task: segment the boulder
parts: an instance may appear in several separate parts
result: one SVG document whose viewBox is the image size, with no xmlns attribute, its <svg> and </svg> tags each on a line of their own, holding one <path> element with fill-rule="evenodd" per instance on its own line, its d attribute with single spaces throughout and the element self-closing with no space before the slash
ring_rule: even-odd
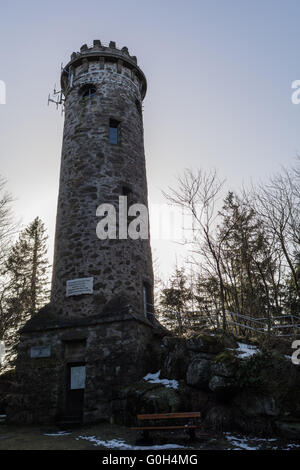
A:
<svg viewBox="0 0 300 470">
<path fill-rule="evenodd" d="M 221 353 L 215 357 L 214 361 L 212 362 L 211 367 L 212 374 L 224 377 L 231 378 L 235 376 L 240 365 L 241 359 L 237 358 L 234 352 L 227 350 Z"/>
<path fill-rule="evenodd" d="M 230 364 L 226 364 L 226 363 L 220 361 L 216 361 L 211 364 L 211 368 L 212 374 L 228 378 L 234 377 L 234 371 Z"/>
<path fill-rule="evenodd" d="M 209 382 L 209 388 L 212 392 L 216 392 L 219 394 L 233 389 L 234 384 L 232 380 L 228 378 L 216 375 L 214 375 Z"/>
<path fill-rule="evenodd" d="M 299 400 L 300 378 L 300 368 L 285 359 L 282 355 L 272 352 L 263 354 L 259 354 L 243 360 L 238 364 L 235 373 L 236 382 L 242 390 L 252 391 L 259 397 L 268 397 L 269 402 L 276 403 L 276 408 L 280 413 L 286 416 L 292 416 L 300 419 L 300 405 Z"/>
<path fill-rule="evenodd" d="M 249 419 L 237 408 L 235 408 L 230 405 L 218 405 L 214 404 L 208 411 L 203 422 L 204 428 L 209 429 L 215 432 L 239 432 L 245 434 L 255 434 L 256 436 L 275 435 L 276 431 L 272 421 L 267 417 L 262 417 Z"/>
<path fill-rule="evenodd" d="M 217 354 L 221 352 L 226 348 L 237 348 L 237 343 L 233 336 L 228 334 L 202 334 L 200 335 L 190 337 L 187 341 L 187 348 L 192 351 L 197 352 L 201 352 L 213 354 Z"/>
<path fill-rule="evenodd" d="M 181 411 L 182 405 L 182 401 L 179 390 L 167 387 L 158 383 L 153 384 L 142 380 L 129 387 L 124 391 L 123 397 L 125 401 L 125 408 L 126 424 L 135 422 L 137 414 L 144 414 L 163 413 Z"/>
<path fill-rule="evenodd" d="M 248 417 L 269 416 L 274 417 L 279 415 L 280 411 L 276 404 L 276 402 L 274 398 L 270 396 L 264 396 L 254 391 L 250 390 L 245 390 L 236 396 L 234 400 L 233 405 L 238 407 L 243 414 Z"/>
<path fill-rule="evenodd" d="M 225 405 L 213 405 L 208 411 L 203 422 L 204 427 L 213 431 L 218 432 L 229 431 L 235 429 L 239 429 L 243 427 L 243 417 L 239 415 L 240 414 L 230 407 Z"/>
<path fill-rule="evenodd" d="M 187 368 L 190 360 L 187 348 L 185 339 L 176 337 L 164 337 L 163 340 L 162 365 L 161 370 L 161 377 L 170 379 L 181 380 L 185 380 Z"/>
<path fill-rule="evenodd" d="M 218 336 L 205 335 L 201 335 L 192 337 L 187 340 L 187 348 L 192 351 L 197 352 L 204 352 L 209 353 L 216 354 L 222 351 L 223 349 L 223 345 L 221 340 L 220 342 L 220 337 Z"/>
<path fill-rule="evenodd" d="M 181 381 L 177 389 L 167 387 L 160 383 L 151 383 L 141 380 L 124 390 L 122 399 L 124 403 L 124 414 L 126 418 L 126 424 L 130 424 L 135 423 L 137 414 L 170 413 L 174 412 L 195 411 L 202 411 L 208 401 L 208 396 L 205 392 L 189 387 Z"/>
<path fill-rule="evenodd" d="M 278 430 L 280 434 L 287 438 L 300 439 L 300 421 L 296 422 L 297 421 L 277 421 L 276 423 Z"/>
<path fill-rule="evenodd" d="M 200 356 L 196 356 L 189 365 L 187 370 L 186 379 L 186 383 L 191 386 L 201 389 L 207 389 L 210 377 L 210 366 L 211 362 L 207 359 L 204 359 Z"/>
<path fill-rule="evenodd" d="M 199 390 L 195 388 L 187 386 L 186 387 L 182 386 L 180 390 L 181 401 L 182 405 L 181 411 L 199 411 L 203 413 L 209 400 L 208 392 L 207 394 L 204 390 Z"/>
</svg>

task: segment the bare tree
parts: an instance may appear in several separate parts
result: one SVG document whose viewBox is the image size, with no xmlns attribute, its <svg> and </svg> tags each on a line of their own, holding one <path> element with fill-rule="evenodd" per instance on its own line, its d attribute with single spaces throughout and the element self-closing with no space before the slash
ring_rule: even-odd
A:
<svg viewBox="0 0 300 470">
<path fill-rule="evenodd" d="M 214 271 L 217 277 L 221 307 L 223 329 L 226 330 L 225 290 L 222 269 L 222 248 L 224 239 L 228 235 L 224 233 L 222 238 L 218 238 L 214 234 L 218 216 L 217 202 L 220 196 L 225 181 L 219 180 L 216 171 L 205 172 L 198 170 L 197 172 L 187 169 L 182 177 L 179 177 L 177 183 L 177 189 L 170 188 L 163 194 L 170 203 L 181 207 L 191 215 L 193 220 L 193 238 L 191 242 L 193 246 L 193 252 L 201 258 L 204 258 L 208 268 Z"/>
<path fill-rule="evenodd" d="M 5 188 L 6 186 L 6 180 L 0 175 L 0 268 L 3 263 L 6 255 L 8 251 L 10 245 L 10 241 L 12 237 L 17 231 L 17 226 L 13 220 L 11 205 L 13 201 L 12 195 L 8 193 Z"/>
<path fill-rule="evenodd" d="M 283 174 L 279 174 L 272 177 L 267 185 L 262 184 L 257 188 L 253 190 L 254 192 L 255 209 L 264 221 L 266 229 L 270 238 L 273 238 L 275 243 L 283 254 L 288 268 L 292 277 L 298 297 L 300 296 L 300 287 L 295 265 L 295 252 L 300 250 L 300 239 L 299 228 L 300 230 L 299 208 L 298 189 L 295 183 L 295 175 L 285 170 Z"/>
<path fill-rule="evenodd" d="M 6 180 L 0 175 L 0 338 L 1 340 L 7 327 L 8 317 L 6 311 L 6 301 L 8 293 L 11 287 L 11 282 L 4 273 L 6 260 L 11 246 L 11 242 L 14 236 L 17 232 L 18 225 L 13 221 L 12 208 L 13 197 L 6 190 Z"/>
</svg>

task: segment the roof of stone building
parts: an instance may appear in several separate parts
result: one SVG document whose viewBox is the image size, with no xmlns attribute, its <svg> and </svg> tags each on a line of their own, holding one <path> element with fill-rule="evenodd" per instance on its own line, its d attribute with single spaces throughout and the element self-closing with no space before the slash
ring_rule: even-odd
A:
<svg viewBox="0 0 300 470">
<path fill-rule="evenodd" d="M 104 323 L 120 322 L 133 320 L 144 324 L 152 328 L 163 328 L 155 318 L 153 315 L 153 322 L 137 314 L 128 306 L 121 308 L 112 308 L 118 306 L 112 304 L 105 309 L 99 314 L 91 316 L 71 318 L 68 319 L 64 318 L 55 312 L 51 304 L 48 304 L 32 317 L 24 326 L 21 330 L 21 333 L 28 333 L 36 331 L 40 331 L 54 329 L 71 328 L 85 326 L 89 326 Z"/>
</svg>

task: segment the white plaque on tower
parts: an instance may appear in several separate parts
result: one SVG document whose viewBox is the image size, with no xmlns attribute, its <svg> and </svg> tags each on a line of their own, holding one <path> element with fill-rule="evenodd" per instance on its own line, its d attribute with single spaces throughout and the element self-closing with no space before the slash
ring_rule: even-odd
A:
<svg viewBox="0 0 300 470">
<path fill-rule="evenodd" d="M 87 278 L 82 278 L 70 280 L 69 279 L 66 283 L 66 296 L 70 296 L 86 294 L 92 294 L 93 292 L 93 277 L 89 277 Z"/>
<path fill-rule="evenodd" d="M 30 352 L 30 357 L 33 358 L 41 358 L 50 357 L 51 355 L 51 349 L 50 345 L 46 345 L 48 346 L 41 346 L 31 347 Z"/>
</svg>

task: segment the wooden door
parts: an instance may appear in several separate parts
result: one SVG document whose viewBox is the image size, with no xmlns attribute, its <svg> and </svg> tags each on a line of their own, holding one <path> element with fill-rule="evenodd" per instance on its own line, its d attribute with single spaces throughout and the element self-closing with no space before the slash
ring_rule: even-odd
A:
<svg viewBox="0 0 300 470">
<path fill-rule="evenodd" d="M 66 412 L 68 416 L 77 419 L 81 419 L 83 414 L 84 396 L 85 384 L 86 372 L 86 368 L 85 364 L 81 363 L 75 364 L 69 364 L 67 373 L 68 373 L 67 383 L 66 408 Z"/>
</svg>

